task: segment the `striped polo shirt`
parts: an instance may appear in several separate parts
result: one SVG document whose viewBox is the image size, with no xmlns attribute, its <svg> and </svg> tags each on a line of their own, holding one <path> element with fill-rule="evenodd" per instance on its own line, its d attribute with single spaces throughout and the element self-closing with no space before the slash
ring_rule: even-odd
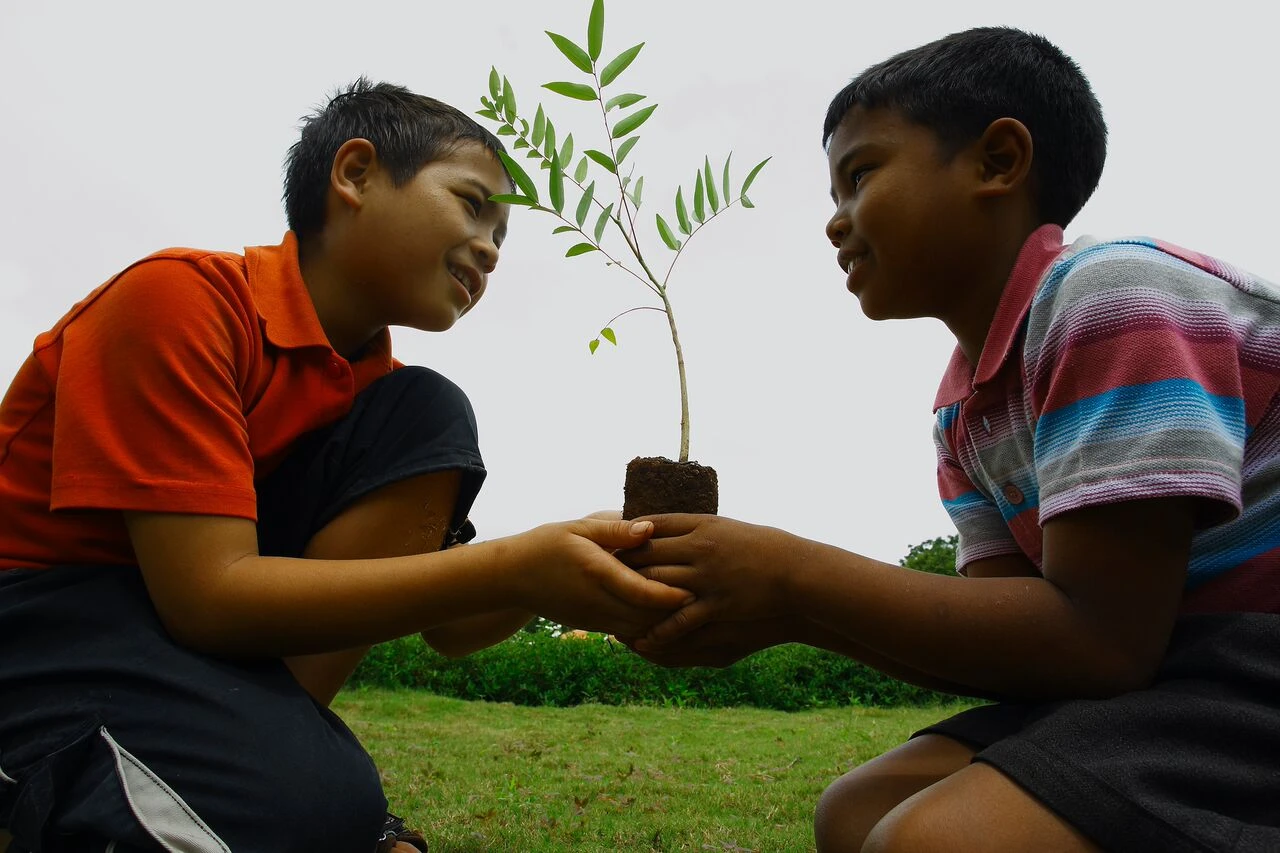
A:
<svg viewBox="0 0 1280 853">
<path fill-rule="evenodd" d="M 1043 226 L 1027 239 L 1003 294 L 976 370 L 957 347 L 937 394 L 935 437 L 940 495 L 959 532 L 958 567 L 993 556 L 1022 552 L 1042 569 L 1042 523 L 1076 508 L 1129 500 L 1177 496 L 1197 497 L 1197 528 L 1192 545 L 1182 612 L 1280 610 L 1280 288 L 1214 259 L 1145 237 L 1104 242 L 1085 237 L 1064 248 L 1059 227 Z"/>
</svg>

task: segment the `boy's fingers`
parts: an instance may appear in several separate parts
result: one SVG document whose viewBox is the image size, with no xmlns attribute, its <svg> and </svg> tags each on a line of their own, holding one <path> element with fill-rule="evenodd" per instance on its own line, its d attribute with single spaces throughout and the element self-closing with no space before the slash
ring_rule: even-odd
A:
<svg viewBox="0 0 1280 853">
<path fill-rule="evenodd" d="M 686 604 L 692 599 L 691 593 L 684 589 L 680 589 L 655 580 L 648 579 L 624 567 L 618 567 L 616 571 L 610 571 L 601 582 L 605 590 L 625 602 L 634 606 L 656 609 L 674 609 Z"/>
<path fill-rule="evenodd" d="M 635 547 L 645 542 L 652 533 L 653 525 L 649 522 L 597 519 L 587 518 L 579 521 L 575 526 L 575 531 L 605 548 L 612 549 Z"/>
<path fill-rule="evenodd" d="M 638 573 L 643 577 L 657 581 L 668 586 L 679 587 L 697 592 L 697 588 L 705 578 L 696 568 L 683 565 L 654 565 L 638 569 Z"/>
<path fill-rule="evenodd" d="M 684 607 L 651 629 L 644 639 L 637 641 L 637 648 L 642 651 L 648 650 L 676 639 L 697 629 L 709 621 L 712 614 L 712 606 L 709 602 L 699 599 Z"/>
<path fill-rule="evenodd" d="M 654 529 L 652 536 L 656 538 L 663 537 L 682 536 L 691 532 L 708 517 L 703 515 L 682 513 L 644 516 L 636 521 L 648 521 L 653 523 Z"/>
</svg>

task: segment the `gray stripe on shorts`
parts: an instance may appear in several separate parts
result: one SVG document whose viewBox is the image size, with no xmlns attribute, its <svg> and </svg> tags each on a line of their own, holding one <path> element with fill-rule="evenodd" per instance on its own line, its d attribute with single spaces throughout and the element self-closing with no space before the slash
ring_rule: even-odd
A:
<svg viewBox="0 0 1280 853">
<path fill-rule="evenodd" d="M 114 755 L 117 775 L 132 811 L 141 826 L 169 853 L 231 853 L 229 848 L 171 788 L 134 756 L 117 743 L 103 726 L 99 733 Z"/>
</svg>

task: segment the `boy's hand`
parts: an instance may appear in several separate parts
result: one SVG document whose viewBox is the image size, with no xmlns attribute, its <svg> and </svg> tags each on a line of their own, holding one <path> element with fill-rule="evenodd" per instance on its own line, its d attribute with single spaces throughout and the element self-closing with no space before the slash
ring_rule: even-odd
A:
<svg viewBox="0 0 1280 853">
<path fill-rule="evenodd" d="M 691 591 L 697 598 L 666 619 L 635 644 L 638 651 L 651 652 L 658 645 L 690 633 L 710 622 L 738 622 L 771 619 L 788 615 L 785 588 L 788 561 L 792 556 L 786 544 L 794 539 L 782 531 L 712 515 L 675 514 L 649 517 L 655 528 L 651 539 L 645 545 L 619 554 L 619 558 L 648 578 Z"/>
<path fill-rule="evenodd" d="M 654 528 L 649 522 L 641 522 L 584 518 L 575 521 L 544 525 L 507 540 L 508 546 L 519 550 L 514 556 L 517 564 L 529 567 L 520 580 L 523 606 L 544 617 L 568 626 L 628 636 L 642 636 L 655 624 L 692 599 L 687 591 L 645 578 L 625 567 L 610 551 L 635 548 L 645 543 Z"/>
<path fill-rule="evenodd" d="M 618 638 L 620 642 L 649 662 L 666 667 L 727 667 L 752 654 L 768 647 L 792 641 L 795 637 L 790 620 L 780 618 L 745 622 L 711 622 L 669 643 L 638 648 L 636 638 Z"/>
</svg>

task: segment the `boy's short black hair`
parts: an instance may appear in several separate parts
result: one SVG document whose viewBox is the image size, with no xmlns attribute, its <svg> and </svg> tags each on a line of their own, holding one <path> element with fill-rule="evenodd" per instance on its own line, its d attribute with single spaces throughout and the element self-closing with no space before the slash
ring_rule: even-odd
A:
<svg viewBox="0 0 1280 853">
<path fill-rule="evenodd" d="M 426 164 L 446 156 L 462 142 L 478 142 L 494 153 L 505 150 L 498 138 L 458 109 L 429 97 L 417 94 L 401 86 L 383 82 L 374 84 L 362 77 L 332 97 L 324 107 L 301 119 L 301 135 L 290 149 L 285 162 L 284 200 L 289 228 L 301 237 L 319 232 L 324 224 L 327 194 L 334 157 L 340 147 L 350 139 L 361 138 L 371 141 L 396 186 L 409 182 Z"/>
<path fill-rule="evenodd" d="M 890 108 L 934 132 L 942 143 L 944 156 L 949 157 L 981 135 L 991 122 L 1004 117 L 1016 118 L 1028 128 L 1034 143 L 1032 177 L 1041 221 L 1065 227 L 1082 208 L 1098 184 L 1105 160 L 1107 131 L 1100 106 L 1088 82 L 1075 62 L 1044 37 L 1004 26 L 969 29 L 901 53 L 862 72 L 835 96 L 829 107 L 823 129 L 824 148 L 847 113 L 857 105 L 869 109 Z"/>
</svg>

